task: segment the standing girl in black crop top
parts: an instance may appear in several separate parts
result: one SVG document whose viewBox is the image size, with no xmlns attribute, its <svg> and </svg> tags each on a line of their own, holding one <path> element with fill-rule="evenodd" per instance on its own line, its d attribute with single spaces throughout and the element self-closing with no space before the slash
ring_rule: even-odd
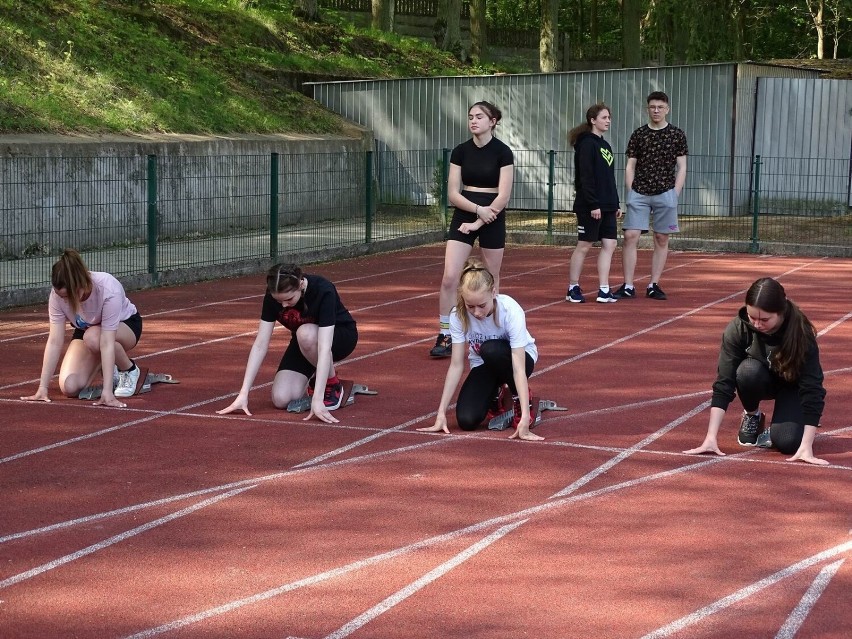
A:
<svg viewBox="0 0 852 639">
<path fill-rule="evenodd" d="M 510 197 L 513 183 L 513 152 L 507 145 L 493 136 L 493 130 L 502 117 L 500 110 L 489 102 L 481 101 L 471 106 L 468 115 L 468 126 L 473 138 L 455 147 L 451 154 L 448 184 L 449 201 L 455 208 L 446 245 L 444 269 L 439 295 L 439 317 L 440 331 L 435 345 L 430 352 L 431 357 L 450 357 L 452 350 L 448 316 L 456 301 L 456 292 L 464 263 L 471 254 L 474 242 L 478 239 L 482 258 L 488 271 L 494 275 L 496 289 L 498 285 L 505 243 L 505 208 Z"/>
</svg>

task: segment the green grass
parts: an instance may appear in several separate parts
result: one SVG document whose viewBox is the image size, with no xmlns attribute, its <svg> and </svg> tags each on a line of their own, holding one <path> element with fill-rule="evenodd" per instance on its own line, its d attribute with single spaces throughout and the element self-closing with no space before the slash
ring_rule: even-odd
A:
<svg viewBox="0 0 852 639">
<path fill-rule="evenodd" d="M 0 133 L 143 133 L 160 132 L 205 134 L 228 133 L 335 133 L 344 125 L 338 117 L 286 85 L 288 72 L 311 72 L 338 78 L 377 78 L 485 73 L 497 69 L 468 67 L 419 40 L 356 29 L 328 10 L 319 24 L 293 18 L 290 0 L 0 0 Z"/>
</svg>

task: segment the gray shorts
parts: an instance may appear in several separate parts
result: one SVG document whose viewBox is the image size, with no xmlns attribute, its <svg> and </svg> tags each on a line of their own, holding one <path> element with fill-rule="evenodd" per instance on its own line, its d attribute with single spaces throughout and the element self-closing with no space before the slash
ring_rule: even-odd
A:
<svg viewBox="0 0 852 639">
<path fill-rule="evenodd" d="M 675 189 L 666 192 L 655 195 L 643 195 L 631 190 L 627 193 L 627 212 L 623 221 L 622 228 L 626 230 L 635 230 L 648 231 L 651 214 L 653 211 L 653 230 L 658 233 L 665 234 L 679 233 L 677 210 L 678 199 Z"/>
</svg>

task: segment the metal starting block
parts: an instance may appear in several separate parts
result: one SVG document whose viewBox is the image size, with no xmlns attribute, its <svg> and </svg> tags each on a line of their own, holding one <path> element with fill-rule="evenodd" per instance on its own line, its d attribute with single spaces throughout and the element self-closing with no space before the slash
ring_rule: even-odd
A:
<svg viewBox="0 0 852 639">
<path fill-rule="evenodd" d="M 174 379 L 171 374 L 159 373 L 149 373 L 147 368 L 140 367 L 140 374 L 134 394 L 138 395 L 150 392 L 154 384 L 162 383 L 173 384 L 177 384 L 180 382 Z M 94 400 L 100 398 L 102 393 L 102 385 L 89 386 L 81 390 L 78 395 L 78 399 L 89 400 Z"/>
<path fill-rule="evenodd" d="M 531 429 L 538 425 L 542 419 L 541 413 L 546 410 L 563 411 L 567 411 L 568 407 L 562 407 L 552 400 L 542 400 L 534 397 L 531 406 Z M 514 416 L 514 409 L 512 408 L 491 419 L 488 424 L 488 429 L 501 431 L 506 429 L 513 424 Z"/>
<path fill-rule="evenodd" d="M 355 383 L 351 380 L 341 380 L 343 387 L 343 393 L 344 399 L 340 408 L 346 407 L 355 403 L 355 395 L 359 394 L 368 395 L 375 395 L 379 392 L 369 389 L 366 385 Z M 310 411 L 312 398 L 306 395 L 301 398 L 289 402 L 286 411 L 294 413 L 300 413 Z"/>
</svg>

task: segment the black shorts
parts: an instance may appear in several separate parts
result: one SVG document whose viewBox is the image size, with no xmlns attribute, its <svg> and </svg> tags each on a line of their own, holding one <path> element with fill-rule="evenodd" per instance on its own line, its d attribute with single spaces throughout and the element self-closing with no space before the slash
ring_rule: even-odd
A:
<svg viewBox="0 0 852 639">
<path fill-rule="evenodd" d="M 335 326 L 331 350 L 333 362 L 338 362 L 344 359 L 353 352 L 357 344 L 358 338 L 357 326 L 353 324 L 340 325 Z M 290 342 L 278 366 L 278 371 L 289 370 L 300 373 L 309 378 L 316 372 L 316 368 L 304 357 L 297 340 L 296 334 L 292 333 Z"/>
<path fill-rule="evenodd" d="M 138 312 L 121 322 L 128 326 L 134 334 L 136 338 L 137 344 L 142 334 L 142 327 L 143 323 L 141 315 Z M 71 339 L 83 339 L 83 335 L 86 329 L 75 328 Z"/>
<path fill-rule="evenodd" d="M 590 212 L 576 212 L 578 227 L 578 240 L 589 242 L 597 242 L 603 239 L 617 239 L 617 224 L 616 211 L 602 211 L 600 219 L 593 219 Z"/>
<path fill-rule="evenodd" d="M 465 211 L 455 208 L 448 235 L 448 239 L 465 243 L 472 246 L 478 237 L 480 248 L 491 249 L 501 249 L 505 247 L 506 232 L 505 209 L 500 212 L 495 220 L 488 224 L 483 225 L 480 229 L 466 234 L 459 232 L 459 228 L 462 223 L 471 223 L 476 221 L 477 217 L 475 213 Z M 470 191 L 463 191 L 462 193 L 466 199 L 480 206 L 489 206 L 498 194 Z"/>
</svg>

